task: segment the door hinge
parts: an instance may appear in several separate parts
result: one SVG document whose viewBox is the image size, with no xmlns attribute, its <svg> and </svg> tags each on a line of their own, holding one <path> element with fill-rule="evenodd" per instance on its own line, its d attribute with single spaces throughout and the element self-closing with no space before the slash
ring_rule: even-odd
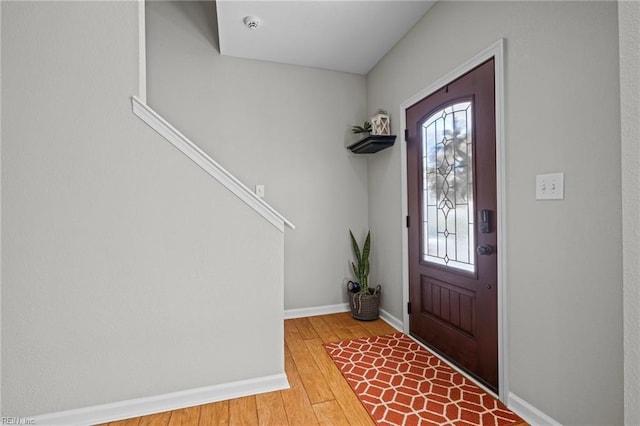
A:
<svg viewBox="0 0 640 426">
<path fill-rule="evenodd" d="M 406 218 L 406 227 L 409 228 L 410 226 L 410 216 L 407 215 Z"/>
<path fill-rule="evenodd" d="M 405 129 L 404 132 L 404 136 L 405 142 L 407 142 L 409 137 L 408 136 L 408 129 Z"/>
<path fill-rule="evenodd" d="M 412 313 L 411 310 L 411 302 L 408 302 L 407 305 L 407 311 L 409 315 Z"/>
</svg>

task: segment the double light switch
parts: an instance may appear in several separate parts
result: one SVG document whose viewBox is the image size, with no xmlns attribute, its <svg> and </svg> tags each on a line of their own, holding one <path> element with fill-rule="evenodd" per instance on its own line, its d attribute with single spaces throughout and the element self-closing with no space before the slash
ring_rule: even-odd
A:
<svg viewBox="0 0 640 426">
<path fill-rule="evenodd" d="M 552 174 L 536 175 L 536 200 L 555 200 L 564 199 L 564 173 L 554 173 Z"/>
</svg>

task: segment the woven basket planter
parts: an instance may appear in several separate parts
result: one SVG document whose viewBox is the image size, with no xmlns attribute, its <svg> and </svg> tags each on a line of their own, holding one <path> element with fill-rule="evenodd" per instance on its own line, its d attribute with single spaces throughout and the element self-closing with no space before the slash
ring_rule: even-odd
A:
<svg viewBox="0 0 640 426">
<path fill-rule="evenodd" d="M 369 290 L 373 294 L 355 293 L 348 292 L 350 303 L 350 308 L 353 318 L 364 321 L 369 321 L 377 319 L 379 315 L 380 292 L 381 286 L 377 286 L 375 290 L 371 289 Z"/>
</svg>

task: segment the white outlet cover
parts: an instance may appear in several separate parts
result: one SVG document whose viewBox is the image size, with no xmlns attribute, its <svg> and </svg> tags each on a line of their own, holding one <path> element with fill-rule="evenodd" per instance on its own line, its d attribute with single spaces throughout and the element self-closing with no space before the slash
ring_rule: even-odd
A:
<svg viewBox="0 0 640 426">
<path fill-rule="evenodd" d="M 264 198 L 265 194 L 265 186 L 263 185 L 256 185 L 255 187 L 255 191 L 256 195 L 260 198 Z"/>
<path fill-rule="evenodd" d="M 536 175 L 536 200 L 559 200 L 564 199 L 564 173 L 551 173 L 553 174 Z"/>
</svg>

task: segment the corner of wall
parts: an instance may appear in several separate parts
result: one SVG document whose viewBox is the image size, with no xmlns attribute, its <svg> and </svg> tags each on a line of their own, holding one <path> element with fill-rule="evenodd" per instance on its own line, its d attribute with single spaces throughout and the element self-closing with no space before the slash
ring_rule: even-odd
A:
<svg viewBox="0 0 640 426">
<path fill-rule="evenodd" d="M 138 0 L 138 32 L 139 62 L 138 66 L 139 72 L 139 90 L 138 97 L 145 105 L 147 101 L 147 93 L 146 72 L 147 70 L 146 63 L 146 9 L 145 0 Z"/>
<path fill-rule="evenodd" d="M 638 118 L 640 111 L 640 40 L 640 29 L 637 24 L 640 20 L 640 3 L 623 1 L 618 3 L 620 76 L 622 179 L 623 260 L 623 292 L 624 390 L 624 424 L 640 424 L 640 408 L 637 403 L 640 398 L 640 332 L 637 327 L 640 322 L 640 246 L 636 236 L 640 231 L 640 150 L 638 144 L 640 133 Z"/>
<path fill-rule="evenodd" d="M 1 298 L 2 290 L 2 228 L 1 230 L 2 216 L 2 172 L 1 159 L 0 161 L 0 417 L 2 414 L 2 373 L 1 369 L 2 363 L 2 302 Z M 2 40 L 1 31 L 0 32 L 0 160 L 2 157 L 2 118 L 2 87 L 1 83 L 2 79 Z M 2 15 L 2 3 L 0 3 L 0 29 L 1 29 Z"/>
</svg>

